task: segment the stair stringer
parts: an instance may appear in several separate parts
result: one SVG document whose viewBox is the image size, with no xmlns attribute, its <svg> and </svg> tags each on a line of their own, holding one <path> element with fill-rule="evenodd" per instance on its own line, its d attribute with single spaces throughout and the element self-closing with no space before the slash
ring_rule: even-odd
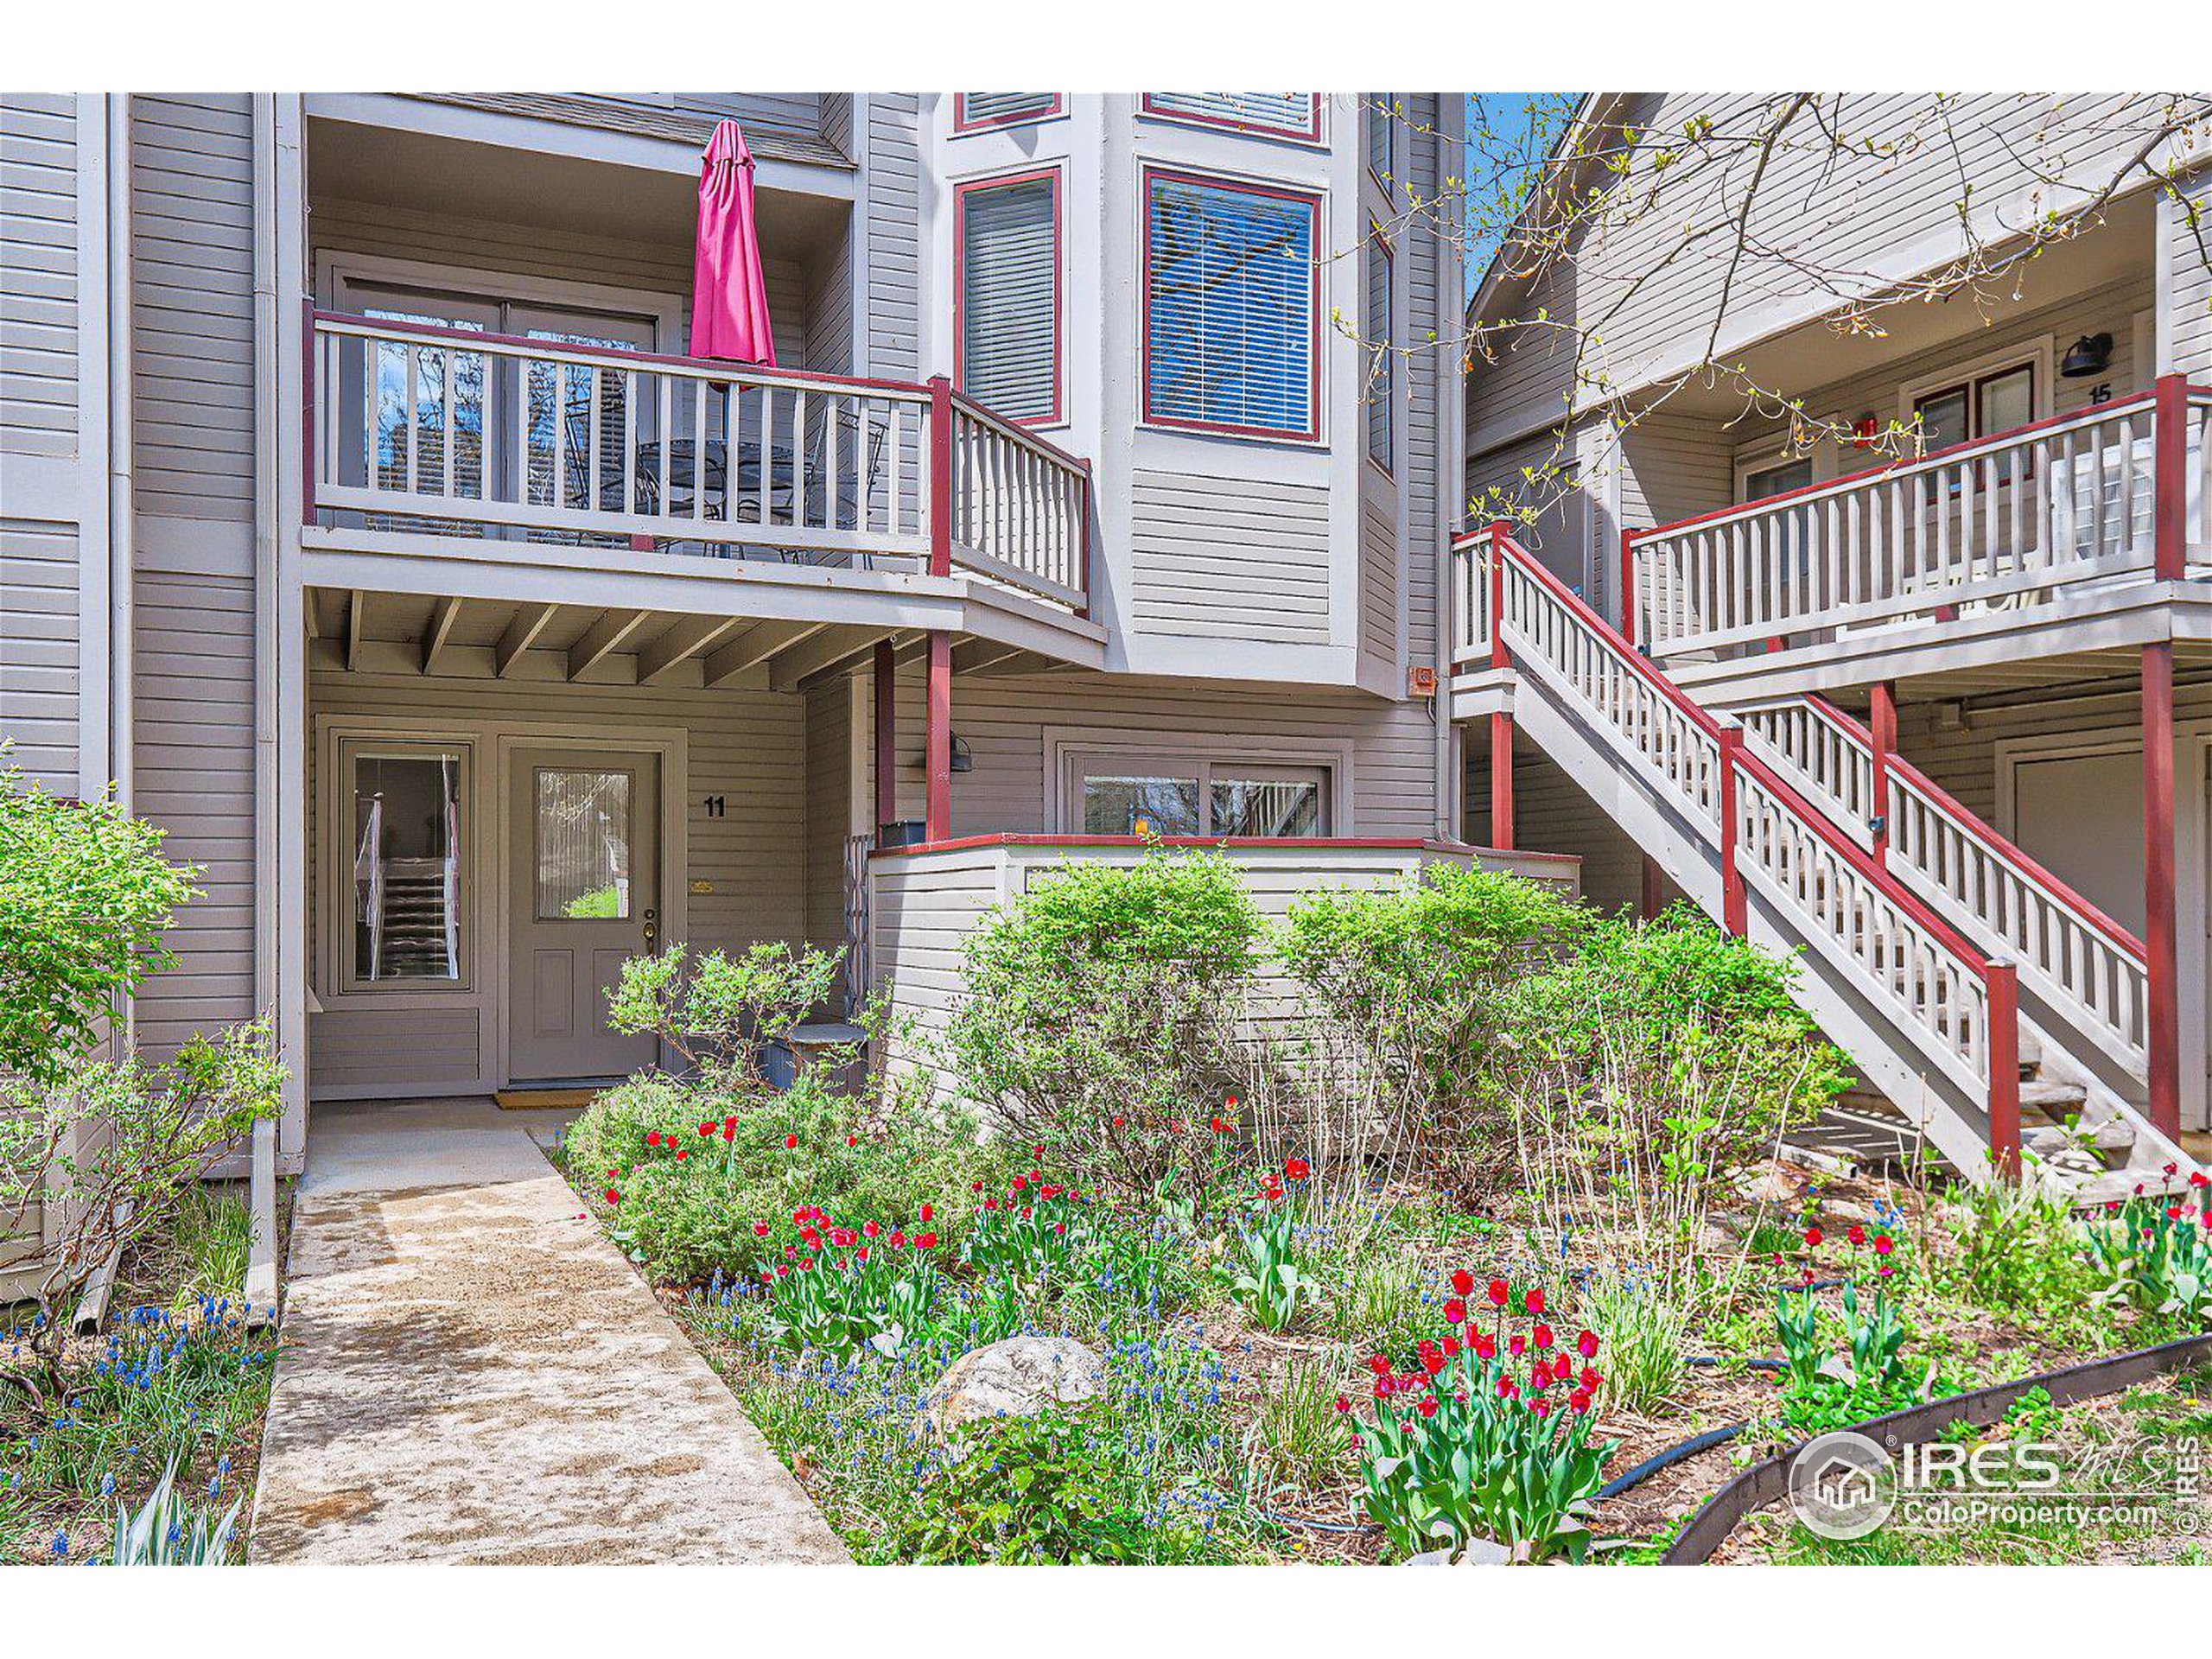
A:
<svg viewBox="0 0 2212 1659">
<path fill-rule="evenodd" d="M 1755 868 L 1746 868 L 1746 935 L 1756 945 L 1798 958 L 1792 995 L 1826 1034 L 1865 1072 L 1870 1083 L 1910 1118 L 1950 1163 L 1979 1183 L 1992 1173 L 1986 1108 L 1945 1057 L 1929 1054 L 1909 1030 L 1891 1014 L 1834 938 L 1805 918 Z M 1516 652 L 1516 721 L 1684 892 L 1716 920 L 1721 918 L 1723 895 L 1717 822 L 1704 821 L 1666 787 L 1656 772 L 1572 691 L 1553 682 L 1541 657 Z"/>
</svg>

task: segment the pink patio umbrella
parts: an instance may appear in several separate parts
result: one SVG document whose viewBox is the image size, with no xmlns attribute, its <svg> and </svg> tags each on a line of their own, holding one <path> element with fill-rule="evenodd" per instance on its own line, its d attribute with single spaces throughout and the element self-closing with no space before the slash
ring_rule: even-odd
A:
<svg viewBox="0 0 2212 1659">
<path fill-rule="evenodd" d="M 700 183 L 690 345 L 691 355 L 775 367 L 776 359 L 755 225 L 753 161 L 738 123 L 726 119 L 717 123 L 704 154 Z"/>
</svg>

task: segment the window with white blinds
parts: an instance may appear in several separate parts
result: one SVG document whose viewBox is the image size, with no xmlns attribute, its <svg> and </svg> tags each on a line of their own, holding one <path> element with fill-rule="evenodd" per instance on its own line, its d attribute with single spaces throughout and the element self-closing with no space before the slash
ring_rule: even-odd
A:
<svg viewBox="0 0 2212 1659">
<path fill-rule="evenodd" d="M 959 131 L 1018 124 L 1046 119 L 1062 111 L 1062 94 L 1056 92 L 963 92 L 955 94 L 955 130 Z"/>
<path fill-rule="evenodd" d="M 1394 350 L 1392 262 L 1389 247 L 1379 229 L 1371 232 L 1366 248 L 1365 266 L 1366 291 L 1364 341 L 1369 369 L 1364 387 L 1367 451 L 1370 458 L 1387 472 L 1394 470 L 1393 429 L 1397 358 Z"/>
<path fill-rule="evenodd" d="M 1149 92 L 1143 94 L 1143 108 L 1149 113 L 1262 134 L 1319 142 L 1321 124 L 1319 93 L 1205 92 L 1179 93 Z"/>
<path fill-rule="evenodd" d="M 959 187 L 957 217 L 958 381 L 963 390 L 1003 416 L 1029 423 L 1052 423 L 1060 418 L 1058 173 L 1047 170 Z"/>
<path fill-rule="evenodd" d="M 1315 257 L 1320 199 L 1311 194 L 1154 169 L 1147 175 L 1144 279 L 1145 412 L 1154 423 L 1261 435 L 1318 437 L 1319 283 Z"/>
</svg>

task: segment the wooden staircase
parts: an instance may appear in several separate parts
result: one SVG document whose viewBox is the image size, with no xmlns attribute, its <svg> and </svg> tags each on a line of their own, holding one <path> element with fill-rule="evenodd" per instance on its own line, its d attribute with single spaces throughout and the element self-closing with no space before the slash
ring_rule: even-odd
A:
<svg viewBox="0 0 2212 1659">
<path fill-rule="evenodd" d="M 2139 1033 L 2146 998 L 2130 968 L 2129 939 L 1999 838 L 1942 796 L 1945 834 L 1972 840 L 1993 874 L 1982 886 L 1950 880 L 1931 850 L 1926 871 L 1896 860 L 1850 809 L 1859 772 L 1816 760 L 1850 750 L 1832 709 L 1814 719 L 1740 720 L 1704 710 L 1501 530 L 1463 539 L 1455 607 L 1512 670 L 1513 717 L 1683 891 L 1736 934 L 1801 959 L 1796 996 L 1862 1071 L 1874 1102 L 1903 1116 L 1963 1177 L 1979 1182 L 2017 1167 L 2085 1204 L 2184 1183 L 2193 1162 L 2152 1125 L 2143 1107 Z"/>
</svg>

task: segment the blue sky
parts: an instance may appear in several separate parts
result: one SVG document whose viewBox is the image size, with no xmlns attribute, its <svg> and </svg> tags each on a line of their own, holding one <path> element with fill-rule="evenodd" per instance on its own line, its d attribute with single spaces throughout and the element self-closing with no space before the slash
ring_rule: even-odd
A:
<svg viewBox="0 0 2212 1659">
<path fill-rule="evenodd" d="M 1466 297 L 1471 299 L 1508 222 L 1507 180 L 1497 169 L 1501 156 L 1538 155 L 1548 149 L 1578 94 L 1556 92 L 1476 92 L 1466 94 L 1467 155 L 1460 170 L 1469 187 L 1465 275 Z"/>
</svg>

